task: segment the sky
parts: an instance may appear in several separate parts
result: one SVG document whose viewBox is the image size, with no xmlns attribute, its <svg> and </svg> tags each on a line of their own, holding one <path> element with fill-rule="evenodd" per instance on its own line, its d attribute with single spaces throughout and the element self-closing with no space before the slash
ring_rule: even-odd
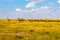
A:
<svg viewBox="0 0 60 40">
<path fill-rule="evenodd" d="M 60 18 L 60 0 L 0 0 L 0 18 Z"/>
</svg>

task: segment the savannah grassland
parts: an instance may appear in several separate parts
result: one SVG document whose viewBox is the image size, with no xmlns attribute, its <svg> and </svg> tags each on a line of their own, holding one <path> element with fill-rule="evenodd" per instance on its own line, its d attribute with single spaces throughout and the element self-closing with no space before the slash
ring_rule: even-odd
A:
<svg viewBox="0 0 60 40">
<path fill-rule="evenodd" d="M 7 20 L 5 19 L 0 19 L 0 40 L 60 40 L 60 21 L 53 21 L 55 20 L 51 21 L 52 20 L 47 21 L 41 20 L 33 20 L 31 19 L 32 20 L 27 19 L 29 20 L 23 20 L 17 19 L 19 20 L 11 19 L 12 20 L 8 19 Z"/>
</svg>

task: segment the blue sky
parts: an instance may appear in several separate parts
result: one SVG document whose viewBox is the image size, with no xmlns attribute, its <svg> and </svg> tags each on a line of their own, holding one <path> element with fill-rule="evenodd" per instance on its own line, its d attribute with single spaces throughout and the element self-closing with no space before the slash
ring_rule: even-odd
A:
<svg viewBox="0 0 60 40">
<path fill-rule="evenodd" d="M 0 0 L 0 18 L 60 18 L 60 10 L 59 12 L 60 8 L 60 0 Z"/>
</svg>

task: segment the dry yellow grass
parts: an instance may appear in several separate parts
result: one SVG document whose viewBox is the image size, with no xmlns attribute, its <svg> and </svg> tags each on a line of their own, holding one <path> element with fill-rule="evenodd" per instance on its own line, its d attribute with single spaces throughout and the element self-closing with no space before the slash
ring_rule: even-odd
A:
<svg viewBox="0 0 60 40">
<path fill-rule="evenodd" d="M 40 22 L 35 21 L 29 22 L 31 21 L 27 20 L 21 22 L 17 20 L 0 20 L 0 40 L 60 40 L 60 22 L 46 22 L 42 21 L 44 22 L 38 21 Z"/>
</svg>

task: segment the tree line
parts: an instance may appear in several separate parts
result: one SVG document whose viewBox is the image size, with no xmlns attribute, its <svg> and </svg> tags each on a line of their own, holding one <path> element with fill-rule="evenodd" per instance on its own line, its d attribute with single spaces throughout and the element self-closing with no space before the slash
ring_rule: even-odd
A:
<svg viewBox="0 0 60 40">
<path fill-rule="evenodd" d="M 55 19 L 51 20 L 53 19 L 33 19 L 35 18 L 28 19 L 18 18 L 16 19 L 20 22 L 26 21 L 35 22 L 60 22 L 60 20 Z M 8 21 L 11 21 L 12 19 L 7 18 Z M 0 20 L 1 20 L 1 19 L 0 18 Z"/>
</svg>

